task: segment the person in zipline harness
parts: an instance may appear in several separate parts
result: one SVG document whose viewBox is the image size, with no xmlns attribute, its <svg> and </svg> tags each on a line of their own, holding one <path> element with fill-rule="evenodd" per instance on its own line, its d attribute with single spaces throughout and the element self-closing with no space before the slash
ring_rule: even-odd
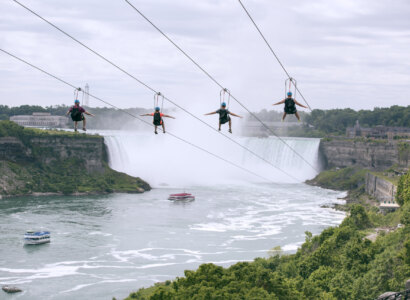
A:
<svg viewBox="0 0 410 300">
<path fill-rule="evenodd" d="M 214 112 L 208 113 L 204 115 L 208 115 L 219 114 L 219 126 L 218 130 L 221 131 L 221 125 L 222 125 L 228 122 L 229 124 L 229 132 L 232 133 L 231 120 L 230 115 L 241 118 L 243 117 L 231 112 L 227 109 L 226 108 L 226 103 L 224 102 L 222 103 L 221 104 L 221 108 Z"/>
<path fill-rule="evenodd" d="M 75 132 L 77 132 L 78 122 L 83 122 L 83 131 L 86 131 L 86 119 L 84 115 L 84 114 L 92 116 L 94 116 L 94 115 L 88 112 L 82 107 L 80 105 L 80 101 L 75 99 L 74 106 L 72 106 L 66 114 L 66 115 L 70 114 L 71 117 L 74 122 L 74 128 Z"/>
<path fill-rule="evenodd" d="M 164 117 L 175 119 L 175 117 L 161 113 L 160 111 L 160 107 L 156 107 L 154 113 L 140 115 L 143 116 L 153 116 L 153 123 L 155 127 L 155 134 L 158 134 L 157 129 L 158 126 L 162 126 L 163 132 L 164 133 L 166 133 L 163 118 Z"/>
<path fill-rule="evenodd" d="M 283 122 L 288 114 L 294 114 L 300 123 L 300 117 L 297 111 L 296 106 L 297 105 L 304 108 L 309 108 L 305 106 L 296 101 L 293 97 L 292 99 L 292 93 L 290 92 L 287 93 L 287 98 L 281 101 L 274 104 L 272 105 L 279 105 L 284 103 L 285 104 L 284 109 L 284 113 L 282 119 Z"/>
</svg>

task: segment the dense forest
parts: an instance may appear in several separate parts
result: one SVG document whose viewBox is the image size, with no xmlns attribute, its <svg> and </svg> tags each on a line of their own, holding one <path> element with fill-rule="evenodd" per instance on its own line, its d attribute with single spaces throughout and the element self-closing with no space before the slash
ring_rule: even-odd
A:
<svg viewBox="0 0 410 300">
<path fill-rule="evenodd" d="M 344 135 L 347 127 L 353 127 L 357 119 L 362 127 L 373 127 L 378 125 L 404 127 L 410 127 L 410 106 L 405 107 L 401 106 L 392 106 L 389 108 L 375 108 L 372 110 L 363 110 L 357 111 L 350 109 L 339 109 L 323 110 L 315 109 L 310 113 L 301 112 L 301 117 L 305 125 L 305 133 L 312 133 L 309 135 L 322 136 L 331 134 L 334 135 Z M 282 114 L 281 112 L 263 110 L 255 114 L 263 121 L 280 121 Z M 287 122 L 296 122 L 296 118 L 288 115 Z M 249 116 L 249 120 L 254 119 Z"/>
<path fill-rule="evenodd" d="M 301 128 L 290 129 L 289 135 L 311 136 L 344 135 L 347 127 L 352 127 L 358 119 L 362 127 L 373 127 L 379 125 L 405 127 L 410 127 L 410 106 L 405 107 L 399 106 L 392 106 L 389 108 L 376 108 L 372 110 L 363 110 L 357 111 L 350 109 L 339 109 L 323 110 L 315 109 L 311 113 L 301 112 L 301 116 L 305 126 Z M 123 113 L 115 109 L 103 107 L 104 108 L 86 108 L 91 112 L 96 115 L 89 124 L 89 129 L 124 129 L 131 125 L 135 128 L 139 128 L 140 122 L 131 118 L 124 118 Z M 49 106 L 47 107 L 24 105 L 17 107 L 9 107 L 4 105 L 0 105 L 0 120 L 8 120 L 10 116 L 17 115 L 30 115 L 34 112 L 49 112 L 53 115 L 65 115 L 69 107 L 67 106 Z M 282 116 L 282 112 L 263 110 L 255 114 L 263 121 L 280 121 Z M 147 113 L 148 109 L 136 108 L 130 108 L 125 110 L 135 115 Z M 296 122 L 296 118 L 292 116 L 288 116 L 286 122 Z M 254 120 L 252 116 L 248 116 L 247 120 Z"/>
<path fill-rule="evenodd" d="M 306 232 L 306 241 L 294 255 L 283 255 L 274 247 L 276 254 L 268 258 L 258 258 L 253 262 L 244 262 L 225 268 L 211 264 L 202 264 L 197 271 L 185 271 L 185 276 L 132 293 L 127 299 L 182 299 L 247 299 L 251 300 L 272 299 L 320 299 L 324 300 L 339 299 L 373 299 L 387 291 L 402 291 L 406 280 L 410 277 L 410 196 L 407 183 L 410 177 L 409 173 L 401 177 L 398 198 L 402 206 L 398 211 L 382 216 L 375 207 L 356 204 L 350 206 L 350 214 L 340 226 L 326 229 L 319 235 L 313 237 L 310 232 Z M 375 232 L 375 228 L 389 228 L 389 230 L 383 231 L 374 242 L 364 237 Z M 405 226 L 398 226 L 399 222 Z M 335 172 L 335 176 L 341 176 Z"/>
</svg>

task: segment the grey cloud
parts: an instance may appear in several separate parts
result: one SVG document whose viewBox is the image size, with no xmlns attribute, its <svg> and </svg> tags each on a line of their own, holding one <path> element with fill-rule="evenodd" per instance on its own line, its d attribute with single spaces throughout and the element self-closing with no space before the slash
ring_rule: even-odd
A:
<svg viewBox="0 0 410 300">
<path fill-rule="evenodd" d="M 351 107 L 356 109 L 409 103 L 408 97 L 410 38 L 410 4 L 404 0 L 385 2 L 366 0 L 347 0 L 327 1 L 323 0 L 297 1 L 243 0 L 270 42 L 292 75 L 296 77 L 302 90 L 314 108 Z M 207 0 L 202 1 L 132 0 L 134 4 L 175 40 L 236 95 L 253 109 L 270 108 L 272 101 L 283 96 L 284 73 L 270 54 L 236 0 L 225 1 Z M 218 105 L 219 89 L 211 82 L 123 1 L 74 0 L 70 1 L 21 1 L 156 88 L 185 106 L 194 102 L 206 109 Z M 79 85 L 90 84 L 92 93 L 115 100 L 120 107 L 152 105 L 152 93 L 82 48 L 12 2 L 3 1 L 0 6 L 3 15 L 0 21 L 0 46 L 17 54 Z M 0 93 L 3 104 L 58 104 L 71 102 L 72 91 L 0 53 Z"/>
</svg>

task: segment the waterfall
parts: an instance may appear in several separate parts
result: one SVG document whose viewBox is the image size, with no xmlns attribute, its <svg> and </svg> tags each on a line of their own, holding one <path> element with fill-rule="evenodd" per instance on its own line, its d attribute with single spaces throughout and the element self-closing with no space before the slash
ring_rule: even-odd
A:
<svg viewBox="0 0 410 300">
<path fill-rule="evenodd" d="M 198 150 L 176 140 L 169 136 L 161 134 L 122 132 L 108 132 L 102 133 L 105 137 L 105 142 L 108 149 L 110 166 L 114 169 L 131 175 L 140 177 L 147 181 L 154 186 L 173 186 L 180 187 L 196 185 L 232 184 L 241 184 L 249 182 L 262 182 L 260 178 L 254 176 Z M 190 136 L 192 142 L 275 182 L 295 182 L 286 175 L 239 146 L 232 143 L 221 136 L 209 134 L 199 135 Z M 234 137 L 236 141 L 242 144 L 273 164 L 291 174 L 302 181 L 316 176 L 316 171 L 298 156 L 281 141 L 275 137 L 264 138 L 246 137 Z M 286 143 L 302 156 L 312 165 L 318 167 L 318 159 L 319 139 L 303 138 L 282 138 Z"/>
</svg>

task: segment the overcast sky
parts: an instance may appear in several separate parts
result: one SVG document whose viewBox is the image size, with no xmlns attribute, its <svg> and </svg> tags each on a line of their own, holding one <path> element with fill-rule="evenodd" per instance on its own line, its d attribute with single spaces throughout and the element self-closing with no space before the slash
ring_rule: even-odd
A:
<svg viewBox="0 0 410 300">
<path fill-rule="evenodd" d="M 371 109 L 375 106 L 410 105 L 410 0 L 379 1 L 369 0 L 242 0 L 291 75 L 297 79 L 301 90 L 312 107 L 323 109 L 336 108 Z M 218 107 L 220 89 L 212 82 L 133 10 L 125 1 L 77 0 L 19 0 L 24 4 L 62 28 L 154 88 L 185 107 L 192 106 L 208 112 Z M 133 0 L 132 2 L 246 105 L 253 110 L 272 108 L 271 104 L 283 98 L 285 75 L 236 0 Z M 90 85 L 90 92 L 120 107 L 152 107 L 154 94 L 10 0 L 0 0 L 0 47 L 17 55 L 78 86 Z M 13 106 L 25 104 L 56 105 L 73 103 L 73 93 L 71 89 L 0 52 L 0 103 Z M 240 107 L 232 102 L 230 110 L 241 112 Z M 100 106 L 98 102 L 91 100 L 91 105 Z"/>
</svg>

